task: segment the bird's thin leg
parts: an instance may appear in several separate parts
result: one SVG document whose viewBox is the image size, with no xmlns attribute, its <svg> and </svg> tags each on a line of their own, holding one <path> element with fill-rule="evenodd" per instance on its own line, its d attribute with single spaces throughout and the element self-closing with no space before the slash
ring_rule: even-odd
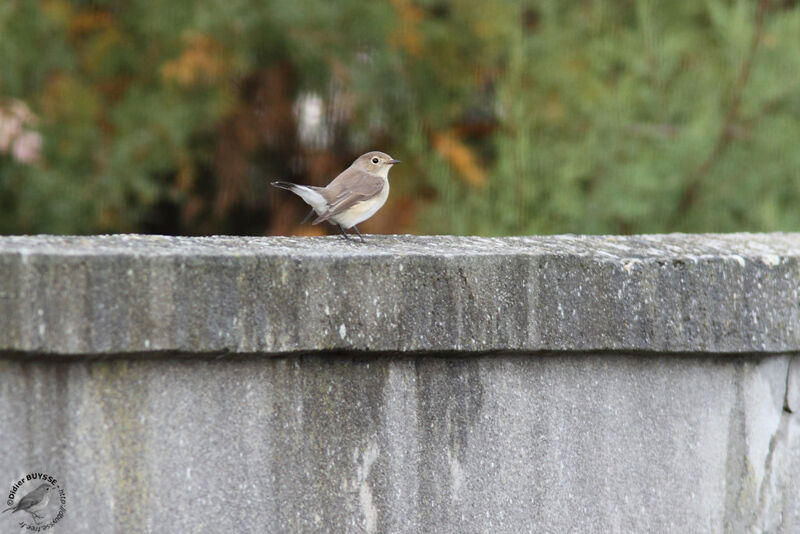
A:
<svg viewBox="0 0 800 534">
<path fill-rule="evenodd" d="M 365 241 L 362 235 L 358 229 L 354 224 L 353 228 L 361 240 L 362 243 L 365 243 Z"/>
<path fill-rule="evenodd" d="M 349 240 L 350 239 L 349 236 L 342 226 L 339 224 L 337 224 L 338 227 L 343 235 L 344 235 L 345 239 Z"/>
<path fill-rule="evenodd" d="M 313 208 L 312 208 L 306 216 L 300 223 L 301 224 L 305 224 L 311 217 L 315 212 Z"/>
</svg>

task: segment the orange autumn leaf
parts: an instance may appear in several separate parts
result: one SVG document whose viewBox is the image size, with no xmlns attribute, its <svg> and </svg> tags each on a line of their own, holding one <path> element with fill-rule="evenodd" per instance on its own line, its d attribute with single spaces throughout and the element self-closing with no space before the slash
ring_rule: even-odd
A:
<svg viewBox="0 0 800 534">
<path fill-rule="evenodd" d="M 408 0 L 392 0 L 393 7 L 397 14 L 397 18 L 399 22 L 392 34 L 390 39 L 393 44 L 405 50 L 412 56 L 419 56 L 422 52 L 423 47 L 422 42 L 422 37 L 418 27 L 424 15 L 421 9 Z"/>
<path fill-rule="evenodd" d="M 200 83 L 212 81 L 222 76 L 226 70 L 226 62 L 223 56 L 222 47 L 211 37 L 204 35 L 195 35 L 187 38 L 187 45 L 179 57 L 165 63 L 161 69 L 161 74 L 165 79 L 183 86 L 192 86 Z"/>
<path fill-rule="evenodd" d="M 434 132 L 432 136 L 432 140 L 434 148 L 457 172 L 469 185 L 480 187 L 486 186 L 487 181 L 487 174 L 485 170 L 478 162 L 476 157 L 471 149 L 465 144 L 451 131 Z"/>
</svg>

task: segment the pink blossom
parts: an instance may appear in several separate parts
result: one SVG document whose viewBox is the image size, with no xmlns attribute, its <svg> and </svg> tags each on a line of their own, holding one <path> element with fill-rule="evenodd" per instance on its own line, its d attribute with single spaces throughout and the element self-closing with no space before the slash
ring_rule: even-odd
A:
<svg viewBox="0 0 800 534">
<path fill-rule="evenodd" d="M 7 152 L 12 142 L 16 138 L 23 132 L 23 126 L 22 122 L 18 117 L 6 114 L 0 111 L 0 152 Z"/>
<path fill-rule="evenodd" d="M 14 158 L 23 163 L 32 163 L 39 159 L 41 153 L 42 143 L 42 136 L 35 132 L 27 131 L 17 136 L 14 141 L 12 149 L 12 154 Z"/>
</svg>

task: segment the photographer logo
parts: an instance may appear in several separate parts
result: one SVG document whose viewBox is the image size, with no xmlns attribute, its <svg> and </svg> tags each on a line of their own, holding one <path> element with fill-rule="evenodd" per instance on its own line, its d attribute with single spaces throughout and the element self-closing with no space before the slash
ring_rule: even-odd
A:
<svg viewBox="0 0 800 534">
<path fill-rule="evenodd" d="M 7 507 L 2 512 L 11 512 L 12 516 L 18 512 L 23 512 L 18 525 L 28 531 L 36 532 L 45 531 L 51 528 L 62 519 L 66 511 L 66 497 L 64 489 L 60 486 L 57 479 L 45 473 L 30 473 L 12 483 L 5 503 Z"/>
</svg>

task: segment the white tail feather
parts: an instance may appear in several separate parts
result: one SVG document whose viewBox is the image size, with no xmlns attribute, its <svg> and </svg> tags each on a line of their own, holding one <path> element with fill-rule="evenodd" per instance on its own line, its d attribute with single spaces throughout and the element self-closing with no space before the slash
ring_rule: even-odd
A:
<svg viewBox="0 0 800 534">
<path fill-rule="evenodd" d="M 317 214 L 323 213 L 327 208 L 327 202 L 321 194 L 309 187 L 295 184 L 292 188 L 291 191 L 299 196 L 308 204 L 312 207 Z"/>
</svg>

